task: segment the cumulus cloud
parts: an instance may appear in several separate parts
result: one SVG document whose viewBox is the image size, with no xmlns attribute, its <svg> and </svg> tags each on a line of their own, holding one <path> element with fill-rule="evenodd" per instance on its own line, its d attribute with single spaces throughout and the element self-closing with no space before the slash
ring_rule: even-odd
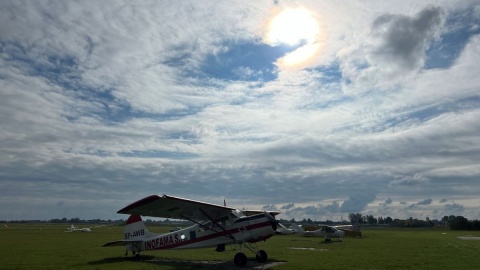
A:
<svg viewBox="0 0 480 270">
<path fill-rule="evenodd" d="M 277 211 L 278 209 L 275 205 L 271 204 L 270 205 L 266 205 L 262 207 L 262 210 L 269 211 Z"/>
<path fill-rule="evenodd" d="M 293 208 L 295 206 L 294 203 L 292 203 L 284 205 L 280 208 L 283 209 L 287 210 Z"/>
<path fill-rule="evenodd" d="M 445 12 L 441 7 L 429 6 L 412 16 L 397 14 L 385 14 L 378 17 L 372 22 L 368 41 L 362 44 L 344 48 L 338 55 L 341 60 L 343 75 L 348 83 L 344 90 L 349 91 L 349 87 L 355 90 L 367 91 L 373 89 L 389 89 L 408 78 L 416 74 L 425 62 L 425 52 L 431 41 L 439 35 L 445 20 Z"/>
<path fill-rule="evenodd" d="M 439 31 L 442 27 L 445 16 L 443 9 L 439 7 L 430 6 L 411 17 L 403 15 L 392 15 L 386 14 L 379 17 L 373 22 L 372 29 L 373 45 L 368 56 L 369 62 L 382 68 L 389 68 L 393 72 L 414 71 L 423 66 L 426 50 L 430 41 L 437 36 Z"/>
<path fill-rule="evenodd" d="M 394 180 L 389 183 L 389 185 L 393 187 L 396 186 L 410 186 L 423 185 L 431 181 L 430 180 L 430 179 L 426 177 L 421 174 L 416 174 L 413 176 L 409 176 L 401 177 L 400 179 Z"/>
<path fill-rule="evenodd" d="M 391 198 L 387 198 L 384 202 L 379 205 L 386 206 L 392 204 L 393 200 Z"/>
<path fill-rule="evenodd" d="M 447 204 L 444 206 L 445 210 L 448 215 L 462 215 L 465 209 L 466 208 L 462 205 L 457 203 L 453 203 L 451 204 Z"/>
<path fill-rule="evenodd" d="M 283 2 L 253 1 L 204 4 L 194 1 L 142 3 L 131 0 L 109 4 L 67 1 L 37 2 L 27 6 L 17 1 L 0 1 L 0 123 L 0 180 L 1 220 L 11 217 L 52 218 L 67 211 L 85 214 L 82 218 L 116 217 L 117 208 L 151 193 L 165 193 L 215 203 L 224 196 L 241 208 L 246 204 L 255 204 L 253 208 L 280 209 L 292 218 L 326 219 L 351 212 L 382 210 L 382 215 L 411 213 L 397 211 L 392 200 L 373 202 L 375 198 L 394 198 L 401 206 L 414 203 L 422 211 L 435 205 L 417 205 L 425 197 L 438 198 L 454 196 L 467 213 L 478 216 L 468 198 L 477 197 L 480 124 L 478 90 L 479 36 L 473 32 L 461 32 L 465 44 L 449 64 L 440 69 L 421 69 L 432 40 L 440 47 L 445 45 L 444 20 L 455 11 L 455 4 L 419 7 L 408 2 L 381 4 L 374 2 L 356 3 L 312 2 L 305 5 L 322 20 L 322 48 L 309 69 L 272 71 L 271 67 L 285 48 L 272 48 L 259 43 L 272 10 L 289 6 Z M 210 58 L 234 61 L 209 72 Z M 229 52 L 239 52 L 238 57 L 222 58 Z M 470 25 L 479 24 L 465 13 Z M 11 202 L 23 201 L 19 209 Z M 248 52 L 255 52 L 252 57 L 243 57 Z M 364 91 L 353 95 L 356 88 Z"/>
<path fill-rule="evenodd" d="M 365 208 L 369 203 L 374 201 L 376 195 L 366 192 L 365 193 L 355 194 L 349 196 L 343 203 L 340 208 L 342 212 L 347 213 L 355 212 L 360 212 L 364 210 Z"/>
<path fill-rule="evenodd" d="M 427 198 L 429 199 L 426 199 L 417 203 L 417 205 L 427 205 L 431 204 L 433 200 L 431 198 Z"/>
</svg>

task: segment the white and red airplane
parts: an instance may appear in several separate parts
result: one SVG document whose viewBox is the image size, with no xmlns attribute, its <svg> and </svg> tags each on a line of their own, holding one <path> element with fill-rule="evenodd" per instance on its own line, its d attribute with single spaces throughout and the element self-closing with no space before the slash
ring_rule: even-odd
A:
<svg viewBox="0 0 480 270">
<path fill-rule="evenodd" d="M 153 250 L 198 248 L 216 246 L 216 251 L 225 251 L 225 244 L 234 244 L 237 252 L 233 260 L 237 266 L 244 266 L 248 260 L 243 251 L 243 246 L 252 251 L 256 256 L 256 261 L 263 262 L 267 261 L 267 253 L 263 250 L 256 250 L 251 244 L 268 239 L 274 234 L 278 223 L 274 216 L 280 212 L 250 211 L 240 211 L 236 209 L 224 206 L 212 204 L 166 195 L 161 196 L 151 195 L 131 204 L 120 210 L 116 213 L 130 214 L 125 227 L 124 240 L 114 241 L 103 246 L 125 246 L 127 255 L 129 250 L 134 255 L 138 255 L 140 251 Z M 139 215 L 188 220 L 196 224 L 192 226 L 164 234 L 155 234 L 148 231 Z"/>
<path fill-rule="evenodd" d="M 319 229 L 311 231 L 306 231 L 300 226 L 296 224 L 292 224 L 292 226 L 293 230 L 297 233 L 299 233 L 303 236 L 319 236 L 324 237 L 325 241 L 329 242 L 333 238 L 338 238 L 340 242 L 341 241 L 342 241 L 344 235 L 344 231 L 339 229 L 335 226 L 322 225 Z M 338 227 L 342 227 L 343 226 L 338 226 Z"/>
</svg>

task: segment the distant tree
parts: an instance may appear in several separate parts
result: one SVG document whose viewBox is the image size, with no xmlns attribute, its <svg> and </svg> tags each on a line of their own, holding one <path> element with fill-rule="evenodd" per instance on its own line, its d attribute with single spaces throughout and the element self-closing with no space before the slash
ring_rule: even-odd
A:
<svg viewBox="0 0 480 270">
<path fill-rule="evenodd" d="M 385 224 L 390 224 L 394 221 L 393 220 L 392 218 L 388 216 L 389 217 L 385 218 L 385 221 L 384 219 Z"/>
<path fill-rule="evenodd" d="M 473 221 L 472 222 L 472 229 L 475 230 L 480 230 L 480 222 L 479 220 L 475 220 Z"/>
<path fill-rule="evenodd" d="M 366 218 L 367 223 L 370 224 L 377 224 L 377 219 L 372 215 L 367 215 Z"/>
<path fill-rule="evenodd" d="M 363 224 L 363 219 L 362 214 L 358 213 L 349 213 L 349 219 L 352 224 Z"/>
<path fill-rule="evenodd" d="M 381 216 L 379 217 L 378 217 L 377 221 L 378 219 L 378 224 L 385 224 L 384 218 Z"/>
<path fill-rule="evenodd" d="M 456 216 L 450 223 L 450 229 L 455 230 L 468 230 L 472 229 L 473 226 L 472 225 L 468 220 L 468 219 L 462 216 Z"/>
</svg>

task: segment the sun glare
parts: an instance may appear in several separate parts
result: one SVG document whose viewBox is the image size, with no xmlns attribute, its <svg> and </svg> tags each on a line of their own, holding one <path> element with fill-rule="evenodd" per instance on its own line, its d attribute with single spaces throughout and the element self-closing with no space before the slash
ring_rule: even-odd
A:
<svg viewBox="0 0 480 270">
<path fill-rule="evenodd" d="M 267 43 L 274 46 L 281 45 L 300 46 L 282 58 L 278 63 L 283 66 L 290 66 L 297 65 L 306 61 L 316 54 L 319 49 L 318 38 L 319 38 L 320 30 L 319 24 L 311 12 L 303 8 L 298 8 L 294 9 L 286 9 L 281 12 L 272 19 L 268 26 L 266 38 Z"/>
<path fill-rule="evenodd" d="M 286 44 L 291 46 L 296 45 L 302 42 L 309 43 L 313 42 L 319 33 L 319 27 L 317 22 L 313 17 L 310 12 L 302 8 L 296 9 L 286 9 L 275 17 L 271 22 L 269 26 L 268 37 L 269 42 L 276 45 L 281 44 Z"/>
</svg>

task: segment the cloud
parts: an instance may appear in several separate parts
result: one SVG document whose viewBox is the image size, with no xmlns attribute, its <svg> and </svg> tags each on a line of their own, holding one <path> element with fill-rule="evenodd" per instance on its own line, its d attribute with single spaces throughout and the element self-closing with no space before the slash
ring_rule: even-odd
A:
<svg viewBox="0 0 480 270">
<path fill-rule="evenodd" d="M 409 176 L 401 177 L 400 179 L 392 181 L 388 185 L 392 187 L 397 186 L 411 186 L 424 185 L 431 181 L 430 180 L 430 179 L 420 174 L 415 174 L 413 177 Z"/>
<path fill-rule="evenodd" d="M 465 208 L 464 206 L 457 203 L 454 203 L 450 204 L 446 204 L 444 207 L 447 214 L 448 215 L 462 215 L 464 212 Z"/>
<path fill-rule="evenodd" d="M 339 3 L 326 1 L 302 3 L 318 17 L 323 33 L 319 53 L 304 70 L 276 70 L 273 63 L 287 51 L 262 44 L 264 29 L 273 13 L 291 4 L 260 1 L 219 3 L 200 3 L 188 1 L 176 3 L 121 1 L 108 5 L 79 2 L 55 1 L 48 5 L 41 1 L 28 6 L 12 1 L 0 3 L 0 123 L 0 174 L 1 219 L 28 217 L 57 218 L 67 213 L 84 218 L 118 218 L 116 211 L 121 207 L 152 193 L 165 193 L 218 204 L 226 197 L 232 207 L 259 209 L 263 206 L 279 208 L 292 218 L 330 219 L 351 212 L 379 213 L 396 217 L 426 214 L 433 209 L 440 215 L 447 210 L 434 204 L 418 205 L 425 198 L 455 198 L 466 214 L 477 217 L 474 198 L 478 197 L 479 123 L 478 71 L 480 38 L 473 25 L 478 24 L 470 2 L 415 6 L 410 3 Z M 438 61 L 443 53 L 452 54 L 448 61 Z M 419 206 L 413 210 L 404 209 L 412 204 Z M 461 40 L 462 46 L 449 46 Z M 12 202 L 23 201 L 17 208 Z"/>
<path fill-rule="evenodd" d="M 295 206 L 294 203 L 290 203 L 290 204 L 283 205 L 280 209 L 283 209 L 287 210 L 293 208 Z"/>
<path fill-rule="evenodd" d="M 369 55 L 369 62 L 382 67 L 387 67 L 391 69 L 395 72 L 404 71 L 414 71 L 421 67 L 424 63 L 425 53 L 429 43 L 438 33 L 442 26 L 445 16 L 443 9 L 439 7 L 429 6 L 424 9 L 412 17 L 401 15 L 381 15 L 373 22 L 372 29 L 372 35 L 374 40 L 372 49 Z"/>
<path fill-rule="evenodd" d="M 441 7 L 433 6 L 428 6 L 413 16 L 398 14 L 384 14 L 377 17 L 372 24 L 365 43 L 343 48 L 338 55 L 341 60 L 342 74 L 346 83 L 343 91 L 353 91 L 362 92 L 383 89 L 390 89 L 395 86 L 403 83 L 412 76 L 416 75 L 419 69 L 423 67 L 425 60 L 425 53 L 431 41 L 439 35 L 445 20 L 445 12 Z"/>
<path fill-rule="evenodd" d="M 387 198 L 384 202 L 380 204 L 382 206 L 386 206 L 392 204 L 393 200 L 391 198 Z"/>
<path fill-rule="evenodd" d="M 341 212 L 346 213 L 354 213 L 363 211 L 367 205 L 375 199 L 375 195 L 374 194 L 366 193 L 359 193 L 361 194 L 357 194 L 351 195 L 345 200 L 341 206 Z"/>
<path fill-rule="evenodd" d="M 417 205 L 427 205 L 431 204 L 433 200 L 431 198 L 427 198 L 429 199 L 426 199 L 417 203 Z"/>
</svg>

